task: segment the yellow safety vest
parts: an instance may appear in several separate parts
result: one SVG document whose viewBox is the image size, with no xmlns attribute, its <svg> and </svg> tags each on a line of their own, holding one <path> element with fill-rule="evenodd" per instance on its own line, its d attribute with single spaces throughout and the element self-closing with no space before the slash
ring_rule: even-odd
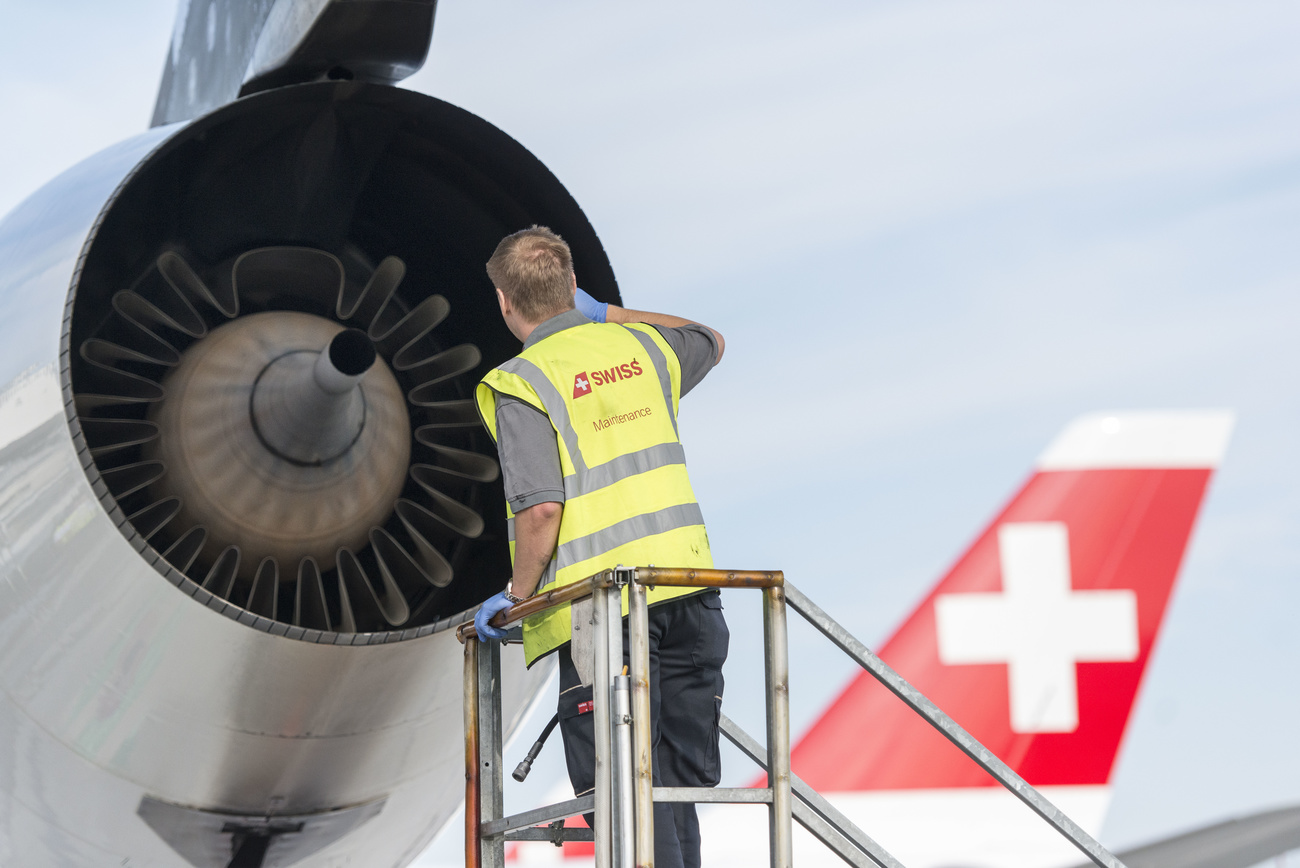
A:
<svg viewBox="0 0 1300 868">
<path fill-rule="evenodd" d="M 703 519 L 688 476 L 676 421 L 681 389 L 680 361 L 663 338 L 652 326 L 591 323 L 568 328 L 545 338 L 487 374 L 476 388 L 477 409 L 495 441 L 497 396 L 512 396 L 546 413 L 555 429 L 564 481 L 565 500 L 555 555 L 539 587 L 564 586 L 616 565 L 649 565 L 712 568 L 713 563 Z M 525 658 L 528 665 L 571 639 L 571 611 L 567 604 L 527 618 L 523 624 Z M 696 592 L 697 588 L 652 588 L 647 598 L 653 603 Z M 511 562 L 515 556 L 514 516 L 507 503 Z"/>
</svg>

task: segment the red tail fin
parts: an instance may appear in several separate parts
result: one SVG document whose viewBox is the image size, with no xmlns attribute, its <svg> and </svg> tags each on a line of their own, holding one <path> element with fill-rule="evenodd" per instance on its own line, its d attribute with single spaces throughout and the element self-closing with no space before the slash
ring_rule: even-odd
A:
<svg viewBox="0 0 1300 868">
<path fill-rule="evenodd" d="M 1206 486 L 1225 449 L 1233 421 L 1229 413 L 1091 414 L 1072 423 L 1044 454 L 1024 487 L 881 649 L 879 655 L 1033 785 L 1098 785 L 1107 783 Z M 821 792 L 993 786 L 991 779 L 865 673 L 854 680 L 794 748 L 794 770 Z"/>
</svg>

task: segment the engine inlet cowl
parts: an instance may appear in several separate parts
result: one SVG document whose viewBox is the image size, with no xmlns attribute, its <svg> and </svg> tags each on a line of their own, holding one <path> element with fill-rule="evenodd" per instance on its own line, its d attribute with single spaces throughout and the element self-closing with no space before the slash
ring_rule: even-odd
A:
<svg viewBox="0 0 1300 868">
<path fill-rule="evenodd" d="M 538 159 L 491 124 L 447 103 L 402 89 L 351 81 L 305 84 L 248 95 L 171 132 L 117 187 L 88 237 L 70 288 L 60 350 L 73 444 L 101 504 L 142 561 L 199 604 L 255 629 L 309 642 L 373 644 L 417 639 L 451 624 L 504 585 L 510 574 L 509 536 L 494 444 L 479 420 L 473 389 L 484 373 L 519 350 L 502 319 L 484 265 L 503 236 L 535 223 L 550 226 L 570 243 L 580 284 L 601 301 L 618 302 L 617 284 L 598 238 L 576 202 Z"/>
</svg>

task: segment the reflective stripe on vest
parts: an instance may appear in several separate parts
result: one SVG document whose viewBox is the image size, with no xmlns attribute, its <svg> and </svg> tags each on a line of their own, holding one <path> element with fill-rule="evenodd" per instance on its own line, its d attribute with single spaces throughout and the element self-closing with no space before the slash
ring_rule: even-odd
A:
<svg viewBox="0 0 1300 868">
<path fill-rule="evenodd" d="M 694 525 L 703 525 L 703 516 L 698 504 L 692 503 L 669 507 L 652 513 L 637 515 L 595 532 L 560 544 L 557 553 L 557 570 L 585 561 L 642 538 Z"/>
<path fill-rule="evenodd" d="M 621 563 L 631 566 L 653 563 L 700 567 L 712 566 L 703 520 L 686 472 L 684 451 L 677 437 L 676 410 L 680 394 L 680 366 L 668 345 L 652 326 L 586 325 L 569 328 L 546 338 L 485 376 L 476 393 L 481 416 L 495 440 L 497 395 L 510 395 L 546 413 L 556 432 L 566 498 L 555 557 L 541 582 L 561 586 Z M 566 606 L 524 621 L 525 655 L 529 663 L 570 639 L 569 610 Z M 695 592 L 688 588 L 655 588 L 650 595 L 652 603 Z M 514 519 L 506 505 L 512 562 L 514 555 Z"/>
<path fill-rule="evenodd" d="M 649 335 L 633 329 L 633 333 L 646 350 L 659 377 L 660 385 L 665 397 L 673 430 L 675 436 L 679 436 L 676 419 L 676 409 L 677 399 L 679 395 L 680 383 L 674 388 L 665 356 Z"/>
</svg>

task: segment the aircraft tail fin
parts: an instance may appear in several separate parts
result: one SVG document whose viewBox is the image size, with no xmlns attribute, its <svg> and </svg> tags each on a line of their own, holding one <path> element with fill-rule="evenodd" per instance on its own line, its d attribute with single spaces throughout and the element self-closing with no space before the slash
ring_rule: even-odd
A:
<svg viewBox="0 0 1300 868">
<path fill-rule="evenodd" d="M 1107 784 L 1209 479 L 1226 449 L 1234 418 L 1227 412 L 1094 413 L 1074 421 L 1044 452 L 1027 482 L 877 653 L 1034 786 Z M 794 770 L 822 793 L 993 786 L 992 779 L 864 672 L 854 679 L 794 747 Z"/>
</svg>

